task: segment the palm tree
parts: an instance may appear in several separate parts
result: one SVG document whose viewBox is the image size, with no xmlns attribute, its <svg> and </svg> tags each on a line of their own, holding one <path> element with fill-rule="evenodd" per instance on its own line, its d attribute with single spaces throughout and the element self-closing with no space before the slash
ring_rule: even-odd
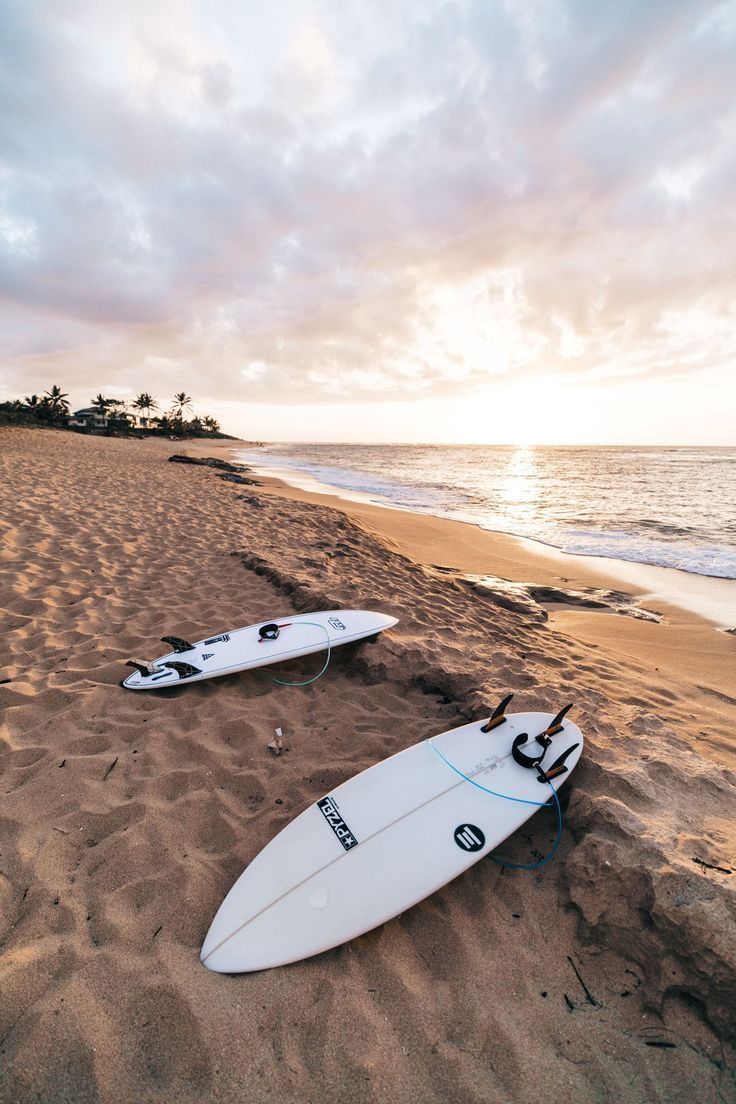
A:
<svg viewBox="0 0 736 1104">
<path fill-rule="evenodd" d="M 54 384 L 50 389 L 45 392 L 37 409 L 42 419 L 51 422 L 57 422 L 69 413 L 69 408 L 68 395 L 62 392 L 61 388 Z"/>
<path fill-rule="evenodd" d="M 180 421 L 183 419 L 184 412 L 186 408 L 191 409 L 192 403 L 191 397 L 183 391 L 174 395 L 173 404 L 173 412 L 176 418 Z"/>
<path fill-rule="evenodd" d="M 47 398 L 40 399 L 36 393 L 25 397 L 22 403 L 18 403 L 19 407 L 27 412 L 35 419 L 39 421 L 46 421 L 49 419 L 48 402 Z"/>
<path fill-rule="evenodd" d="M 100 393 L 91 401 L 91 406 L 97 410 L 102 415 L 104 415 L 107 409 L 111 404 L 112 400 L 105 397 Z"/>
<path fill-rule="evenodd" d="M 220 424 L 216 419 L 210 416 L 204 416 L 203 422 L 208 431 L 214 434 L 220 432 Z"/>
<path fill-rule="evenodd" d="M 131 402 L 132 408 L 141 412 L 145 411 L 147 420 L 152 409 L 157 409 L 158 404 L 154 398 L 148 393 L 142 392 Z"/>
<path fill-rule="evenodd" d="M 54 385 L 44 393 L 44 397 L 48 400 L 48 405 L 54 415 L 66 414 L 69 410 L 68 394 L 62 392 L 60 387 Z"/>
</svg>

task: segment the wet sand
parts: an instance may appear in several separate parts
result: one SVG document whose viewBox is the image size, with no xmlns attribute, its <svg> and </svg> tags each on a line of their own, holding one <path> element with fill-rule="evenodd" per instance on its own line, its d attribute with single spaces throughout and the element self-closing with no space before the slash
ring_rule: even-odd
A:
<svg viewBox="0 0 736 1104">
<path fill-rule="evenodd" d="M 181 443 L 90 438 L 54 431 L 2 430 L 2 662 L 0 750 L 0 1102 L 307 1101 L 537 1102 L 540 1091 L 572 1102 L 733 1100 L 733 1011 L 736 995 L 733 697 L 718 665 L 736 641 L 702 622 L 651 624 L 589 610 L 512 609 L 503 593 L 471 584 L 466 573 L 541 583 L 547 578 L 504 539 L 477 554 L 464 537 L 418 536 L 413 514 L 390 522 L 311 500 L 283 488 L 225 483 L 213 469 L 167 463 Z M 281 969 L 230 978 L 203 969 L 197 953 L 213 915 L 236 876 L 283 825 L 331 788 L 390 753 L 485 713 L 509 690 L 518 709 L 552 709 L 572 699 L 587 749 L 573 780 L 563 840 L 554 862 L 534 873 L 515 873 L 484 861 L 406 914 L 341 948 Z M 118 687 L 130 656 L 155 656 L 165 632 L 191 638 L 282 614 L 344 605 L 394 612 L 401 622 L 372 645 L 337 650 L 324 678 L 300 690 L 277 687 L 255 671 L 158 694 L 133 695 Z M 503 848 L 510 860 L 524 862 L 549 850 L 555 825 L 541 812 Z M 314 673 L 314 656 L 283 669 L 294 680 Z M 276 759 L 266 746 L 279 726 L 287 749 Z M 618 635 L 636 633 L 637 652 Z"/>
</svg>

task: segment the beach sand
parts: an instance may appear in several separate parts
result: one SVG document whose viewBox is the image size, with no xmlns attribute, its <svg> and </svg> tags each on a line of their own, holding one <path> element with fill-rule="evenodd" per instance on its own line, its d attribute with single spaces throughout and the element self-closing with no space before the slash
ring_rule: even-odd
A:
<svg viewBox="0 0 736 1104">
<path fill-rule="evenodd" d="M 2 540 L 0 728 L 0 1102 L 294 1101 L 531 1102 L 543 1095 L 573 1102 L 714 1102 L 735 1100 L 733 1010 L 736 1005 L 734 638 L 671 606 L 659 626 L 616 614 L 514 601 L 467 574 L 570 587 L 611 583 L 583 566 L 563 583 L 557 566 L 509 539 L 452 523 L 312 497 L 274 483 L 253 488 L 223 481 L 214 469 L 167 463 L 173 451 L 213 455 L 217 446 L 76 436 L 62 431 L 0 430 L 4 485 Z M 516 709 L 555 709 L 570 700 L 586 739 L 585 755 L 573 777 L 563 842 L 552 863 L 533 873 L 516 873 L 485 861 L 397 919 L 343 947 L 289 967 L 231 978 L 207 972 L 197 955 L 210 921 L 233 880 L 278 830 L 329 789 L 392 752 L 485 713 L 512 690 Z M 199 636 L 282 614 L 342 606 L 374 608 L 401 618 L 377 643 L 336 650 L 326 676 L 304 689 L 278 688 L 257 672 L 139 696 L 118 687 L 129 657 L 159 655 L 161 635 Z M 541 812 L 502 849 L 513 862 L 546 853 L 555 835 L 552 818 Z M 317 670 L 314 657 L 290 665 L 283 677 L 306 678 Z M 267 747 L 279 726 L 287 750 L 276 759 Z"/>
</svg>

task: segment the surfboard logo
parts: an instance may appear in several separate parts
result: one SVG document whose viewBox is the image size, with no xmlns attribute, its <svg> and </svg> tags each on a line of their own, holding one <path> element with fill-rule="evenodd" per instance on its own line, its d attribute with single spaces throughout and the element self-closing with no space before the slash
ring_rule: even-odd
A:
<svg viewBox="0 0 736 1104">
<path fill-rule="evenodd" d="M 335 617 L 328 618 L 328 623 L 334 628 L 340 630 L 345 630 L 346 626 L 339 618 Z"/>
<path fill-rule="evenodd" d="M 325 797 L 317 802 L 318 807 L 345 850 L 348 850 L 357 845 L 358 841 L 348 827 L 338 811 L 333 801 L 330 797 Z"/>
<path fill-rule="evenodd" d="M 202 656 L 202 660 L 204 661 L 212 657 L 215 653 L 203 653 Z"/>
<path fill-rule="evenodd" d="M 454 838 L 457 845 L 462 849 L 469 852 L 476 852 L 482 849 L 485 845 L 485 836 L 481 829 L 475 825 L 465 823 L 457 827 L 454 832 Z"/>
<path fill-rule="evenodd" d="M 230 638 L 229 634 L 225 633 L 205 640 L 204 643 L 207 646 L 220 642 L 228 642 Z"/>
</svg>

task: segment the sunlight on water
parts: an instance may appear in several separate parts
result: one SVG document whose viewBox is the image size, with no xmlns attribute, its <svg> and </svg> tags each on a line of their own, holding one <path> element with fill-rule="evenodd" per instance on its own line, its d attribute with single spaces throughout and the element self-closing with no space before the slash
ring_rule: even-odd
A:
<svg viewBox="0 0 736 1104">
<path fill-rule="evenodd" d="M 533 503 L 539 495 L 539 484 L 536 478 L 536 464 L 533 450 L 525 446 L 517 449 L 510 458 L 507 468 L 507 473 L 501 484 L 502 499 L 510 505 L 513 513 L 517 515 L 522 514 L 532 517 L 535 511 L 528 509 L 528 504 Z"/>
</svg>

